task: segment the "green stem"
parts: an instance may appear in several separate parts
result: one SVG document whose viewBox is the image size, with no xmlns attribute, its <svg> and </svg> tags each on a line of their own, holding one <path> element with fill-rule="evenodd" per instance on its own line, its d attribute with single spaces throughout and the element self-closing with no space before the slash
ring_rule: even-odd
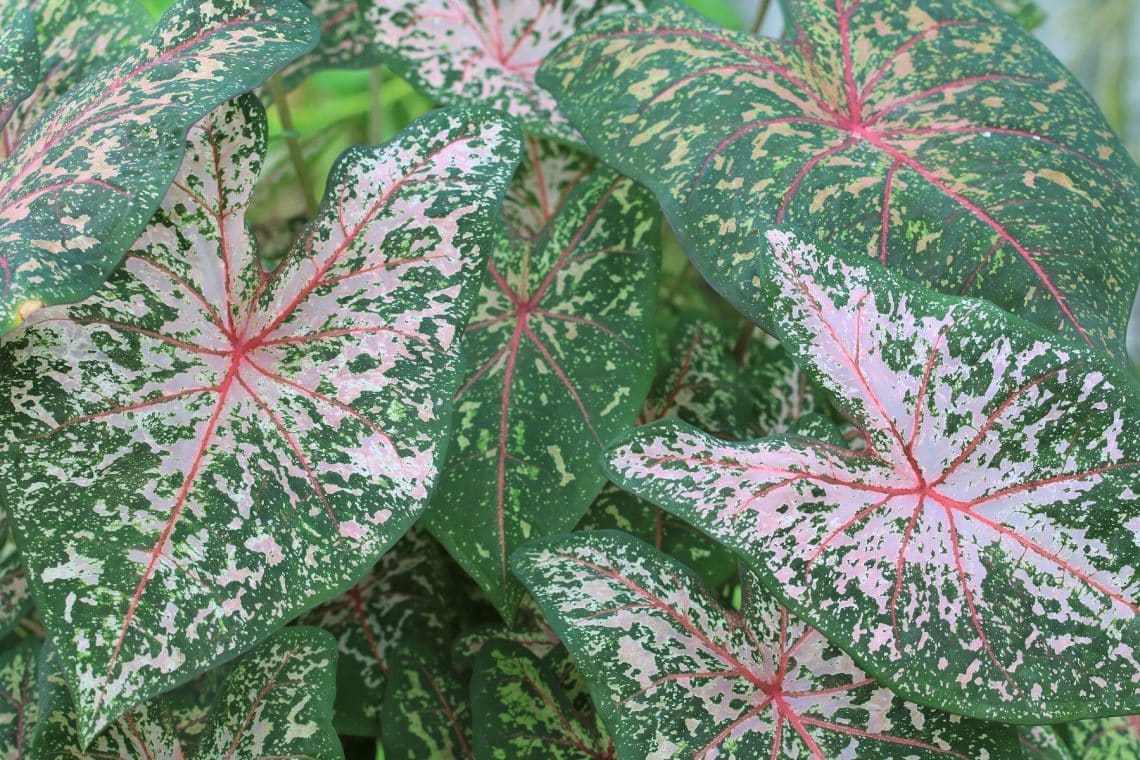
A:
<svg viewBox="0 0 1140 760">
<path fill-rule="evenodd" d="M 760 0 L 758 11 L 751 28 L 751 34 L 757 35 L 762 26 L 771 5 L 771 0 Z"/>
<path fill-rule="evenodd" d="M 733 353 L 736 359 L 738 365 L 743 366 L 747 355 L 748 349 L 751 344 L 756 327 L 752 322 L 745 321 L 734 345 Z"/>
<path fill-rule="evenodd" d="M 370 106 L 368 128 L 368 136 L 370 144 L 376 145 L 383 141 L 383 132 L 382 73 L 380 68 L 375 68 L 370 72 L 369 87 Z"/>
<path fill-rule="evenodd" d="M 286 143 L 294 170 L 303 196 L 307 215 L 311 219 L 315 218 L 318 210 L 313 189 L 313 182 L 309 168 L 304 159 L 300 144 L 297 138 L 285 91 L 278 76 L 274 76 L 269 79 L 268 86 L 272 98 L 280 119 L 282 128 L 286 134 Z"/>
</svg>

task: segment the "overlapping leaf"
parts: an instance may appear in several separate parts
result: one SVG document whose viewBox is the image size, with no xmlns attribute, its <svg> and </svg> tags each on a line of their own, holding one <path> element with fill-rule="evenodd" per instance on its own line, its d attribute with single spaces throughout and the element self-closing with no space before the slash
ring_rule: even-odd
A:
<svg viewBox="0 0 1140 760">
<path fill-rule="evenodd" d="M 466 685 L 447 662 L 446 653 L 431 652 L 421 647 L 405 645 L 392 649 L 392 677 L 388 680 L 381 713 L 385 757 L 395 760 L 418 760 L 422 758 L 473 758 L 471 710 Z"/>
<path fill-rule="evenodd" d="M 435 114 L 415 123 L 386 147 L 349 150 L 333 169 L 323 210 L 280 268 L 266 276 L 244 226 L 243 211 L 265 151 L 265 116 L 255 99 L 245 97 L 218 110 L 191 132 L 191 153 L 156 219 L 106 286 L 80 305 L 40 310 L 3 345 L 3 424 L 11 440 L 0 473 L 34 591 L 76 696 L 84 739 L 132 705 L 188 678 L 355 581 L 404 532 L 424 506 L 437 474 L 449 426 L 452 396 L 462 377 L 457 334 L 469 317 L 490 244 L 491 216 L 519 157 L 515 127 L 492 114 L 471 110 Z"/>
<path fill-rule="evenodd" d="M 39 68 L 39 49 L 36 38 L 34 17 L 30 11 L 24 10 L 9 18 L 0 18 L 5 23 L 0 33 L 0 130 L 4 129 L 18 106 L 35 89 Z"/>
<path fill-rule="evenodd" d="M 491 624 L 481 626 L 466 632 L 454 643 L 453 652 L 457 664 L 464 668 L 472 667 L 475 659 L 485 646 L 495 642 L 506 641 L 516 643 L 541 659 L 559 646 L 559 639 L 544 617 L 531 596 L 526 594 L 519 604 L 511 625 Z"/>
<path fill-rule="evenodd" d="M 474 722 L 475 755 L 480 758 L 495 758 L 503 760 L 554 758 L 560 760 L 591 758 L 601 759 L 614 757 L 613 741 L 592 709 L 582 710 L 574 704 L 573 693 L 563 688 L 562 675 L 527 649 L 512 642 L 500 641 L 485 646 L 477 658 L 471 686 L 471 697 Z"/>
<path fill-rule="evenodd" d="M 1094 720 L 1077 721 L 1064 727 L 1072 752 L 1072 757 L 1076 760 L 1131 760 L 1140 755 L 1140 716 L 1123 716 Z"/>
<path fill-rule="evenodd" d="M 251 760 L 267 758 L 305 758 L 309 760 L 342 760 L 343 752 L 331 725 L 335 644 L 327 633 L 312 628 L 286 628 L 241 658 L 211 704 L 202 745 L 193 751 L 183 745 L 171 709 L 171 696 L 164 696 L 133 708 L 83 749 L 76 729 L 77 714 L 63 679 L 54 668 L 59 653 L 50 651 L 41 662 L 43 693 L 30 760 L 184 760 Z"/>
<path fill-rule="evenodd" d="M 793 0 L 789 3 L 791 38 L 777 41 L 723 30 L 678 7 L 602 20 L 551 54 L 538 77 L 603 161 L 652 188 L 698 269 L 741 310 L 752 308 L 758 288 L 747 275 L 766 228 L 779 223 L 852 252 L 864 253 L 944 292 L 980 295 L 1036 323 L 1123 355 L 1125 328 L 1139 276 L 1133 251 L 1140 247 L 1140 173 L 1093 103 L 1072 76 L 1029 34 L 984 0 Z"/>
<path fill-rule="evenodd" d="M 760 436 L 786 433 L 802 416 L 815 412 L 823 412 L 828 408 L 825 396 L 811 381 L 782 346 L 768 334 L 760 333 L 754 337 L 745 358 L 744 371 L 748 386 L 752 392 L 753 412 L 751 431 Z"/>
<path fill-rule="evenodd" d="M 549 52 L 579 29 L 605 15 L 645 9 L 645 0 L 408 0 L 360 0 L 367 20 L 374 32 L 376 42 L 391 68 L 428 96 L 442 103 L 475 102 L 488 104 L 518 117 L 528 131 L 565 142 L 578 143 L 582 140 L 560 112 L 551 95 L 535 84 L 535 73 Z"/>
<path fill-rule="evenodd" d="M 279 73 L 286 91 L 296 87 L 312 74 L 326 69 L 356 69 L 367 68 L 377 65 L 380 60 L 379 52 L 372 40 L 371 30 L 365 22 L 357 0 L 304 0 L 318 21 L 320 32 L 320 41 L 314 49 L 283 67 Z"/>
<path fill-rule="evenodd" d="M 28 757 L 39 709 L 39 685 L 36 673 L 37 647 L 27 644 L 0 653 L 0 756 L 6 760 L 24 760 Z"/>
<path fill-rule="evenodd" d="M 420 528 L 414 528 L 389 551 L 363 580 L 340 596 L 302 616 L 301 622 L 327 629 L 337 638 L 339 650 L 337 681 L 336 725 L 339 732 L 351 735 L 380 735 L 380 716 L 387 681 L 392 669 L 387 657 L 390 650 L 400 642 L 413 642 L 430 650 L 445 651 L 457 627 L 458 612 L 451 590 L 455 582 L 449 558 L 440 546 Z"/>
<path fill-rule="evenodd" d="M 737 549 L 788 600 L 789 605 L 905 696 L 959 713 L 1028 723 L 1126 711 L 1137 706 L 1140 588 L 1137 574 L 1140 497 L 1134 490 L 1140 459 L 1140 402 L 1133 381 L 1099 352 L 1056 338 L 981 301 L 947 298 L 904 280 L 876 264 L 799 242 L 790 234 L 774 230 L 754 272 L 781 342 L 866 436 L 866 450 L 858 453 L 796 436 L 773 437 L 741 444 L 727 443 L 680 424 L 642 427 L 616 446 L 609 456 L 615 481 Z"/>
<path fill-rule="evenodd" d="M 602 447 L 613 436 L 632 425 L 646 395 L 652 372 L 652 328 L 659 254 L 658 222 L 650 195 L 633 183 L 605 170 L 583 179 L 558 207 L 555 195 L 525 189 L 559 187 L 570 174 L 561 163 L 554 173 L 533 162 L 524 171 L 525 187 L 513 191 L 507 221 L 537 219 L 522 212 L 525 197 L 547 199 L 537 207 L 545 224 L 526 221 L 499 234 L 467 336 L 468 377 L 456 396 L 456 426 L 447 464 L 425 523 L 509 620 L 522 592 L 507 570 L 507 554 L 526 538 L 568 530 L 578 521 L 605 481 L 597 460 Z"/>
<path fill-rule="evenodd" d="M 32 603 L 27 577 L 20 558 L 19 552 L 9 526 L 9 519 L 6 512 L 0 507 L 0 639 L 21 620 L 30 608 Z"/>
<path fill-rule="evenodd" d="M 1018 727 L 1018 734 L 1024 760 L 1075 760 L 1068 747 L 1056 729 L 1051 726 L 1029 726 L 1027 727 Z"/>
<path fill-rule="evenodd" d="M 754 574 L 745 572 L 741 614 L 723 608 L 688 568 L 629 535 L 609 531 L 575 534 L 537 541 L 519 550 L 512 559 L 516 572 L 535 596 L 581 667 L 603 720 L 614 734 L 621 756 L 638 757 L 756 758 L 811 757 L 1014 759 L 1021 757 L 1012 729 L 959 718 L 905 702 L 867 676 L 853 660 L 763 592 Z"/>
</svg>

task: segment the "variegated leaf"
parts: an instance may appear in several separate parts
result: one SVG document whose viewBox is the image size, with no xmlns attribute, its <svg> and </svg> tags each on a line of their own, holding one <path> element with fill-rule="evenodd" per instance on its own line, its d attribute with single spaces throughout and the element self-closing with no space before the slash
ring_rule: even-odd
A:
<svg viewBox="0 0 1140 760">
<path fill-rule="evenodd" d="M 603 161 L 651 188 L 697 267 L 738 309 L 749 311 L 759 294 L 748 275 L 765 231 L 774 224 L 789 225 L 805 235 L 872 257 L 944 292 L 981 296 L 1036 323 L 1123 356 L 1125 328 L 1140 272 L 1132 252 L 1140 248 L 1140 173 L 1088 95 L 1039 42 L 985 0 L 790 0 L 788 40 L 760 39 L 722 29 L 675 5 L 647 14 L 605 18 L 551 54 L 538 77 Z"/>
<path fill-rule="evenodd" d="M 828 410 L 826 397 L 798 366 L 785 349 L 771 336 L 761 332 L 754 337 L 745 358 L 744 373 L 752 393 L 753 413 L 751 432 L 761 436 L 785 433 L 804 415 Z"/>
<path fill-rule="evenodd" d="M 754 271 L 779 339 L 865 435 L 867 448 L 858 453 L 796 436 L 778 436 L 736 445 L 680 425 L 655 425 L 635 431 L 611 450 L 612 478 L 734 548 L 773 584 L 790 606 L 902 695 L 951 711 L 996 720 L 1040 722 L 1124 711 L 1140 706 L 1140 588 L 1138 536 L 1140 497 L 1134 490 L 1140 459 L 1140 398 L 1133 380 L 1098 351 L 1059 339 L 982 301 L 943 297 L 857 256 L 821 250 L 775 230 Z"/>
<path fill-rule="evenodd" d="M 285 628 L 240 659 L 209 706 L 209 717 L 200 747 L 194 752 L 182 744 L 171 705 L 178 692 L 134 707 L 83 749 L 77 728 L 78 717 L 64 680 L 56 668 L 59 652 L 50 650 L 40 662 L 44 692 L 31 760 L 184 760 L 261 760 L 293 758 L 309 760 L 344 760 L 340 743 L 331 725 L 336 647 L 329 634 L 312 628 Z"/>
<path fill-rule="evenodd" d="M 453 648 L 454 657 L 461 667 L 470 668 L 479 652 L 492 641 L 510 641 L 526 649 L 541 659 L 559 646 L 559 640 L 530 595 L 525 595 L 519 605 L 511 625 L 485 625 L 464 633 L 456 642 Z"/>
<path fill-rule="evenodd" d="M 1063 730 L 1068 739 L 1074 760 L 1134 760 L 1140 756 L 1140 716 L 1128 716 L 1079 721 L 1066 725 Z"/>
<path fill-rule="evenodd" d="M 21 137 L 0 166 L 0 267 L 4 280 L 0 292 L 0 331 L 10 329 L 43 305 L 73 302 L 92 293 L 105 279 L 147 223 L 179 167 L 184 152 L 186 129 L 220 102 L 261 83 L 275 68 L 312 47 L 317 39 L 312 15 L 296 0 L 216 0 L 210 3 L 181 0 L 163 19 L 154 33 L 115 65 L 98 70 L 62 94 Z M 76 45 L 84 39 L 80 29 L 97 22 L 78 15 L 57 39 Z M 63 12 L 76 5 L 48 3 Z M 68 60 L 62 62 L 79 66 L 85 57 Z M 65 80 L 52 80 L 52 88 Z"/>
<path fill-rule="evenodd" d="M 461 369 L 457 333 L 468 320 L 490 243 L 492 213 L 518 160 L 516 128 L 494 114 L 471 110 L 434 114 L 416 122 L 386 147 L 351 149 L 336 163 L 321 212 L 279 269 L 266 275 L 242 219 L 265 149 L 265 113 L 254 98 L 245 97 L 220 108 L 190 133 L 190 154 L 155 220 L 108 284 L 81 305 L 40 310 L 3 344 L 3 425 L 10 439 L 0 473 L 35 594 L 76 697 L 85 740 L 126 709 L 262 638 L 279 625 L 358 579 L 418 516 L 436 479 Z"/>
<path fill-rule="evenodd" d="M 519 550 L 512 558 L 513 566 L 565 641 L 588 682 L 601 717 L 614 734 L 620 755 L 639 758 L 869 758 L 991 760 L 1020 758 L 1015 732 L 1007 727 L 963 719 L 903 701 L 868 676 L 848 656 L 766 594 L 753 573 L 745 572 L 741 614 L 722 607 L 689 569 L 637 539 L 616 531 L 574 534 L 536 541 Z"/>
<path fill-rule="evenodd" d="M 1056 729 L 1051 726 L 1020 726 L 1018 730 L 1019 741 L 1021 745 L 1023 760 L 1074 760 L 1074 756 Z"/>
<path fill-rule="evenodd" d="M 606 15 L 646 9 L 646 0 L 425 0 L 360 0 L 375 40 L 390 67 L 426 95 L 441 103 L 475 102 L 490 105 L 518 117 L 527 131 L 564 142 L 581 143 L 581 139 L 558 109 L 551 95 L 535 84 L 535 73 L 550 51 L 581 28 Z"/>
<path fill-rule="evenodd" d="M 383 733 L 384 757 L 393 760 L 419 760 L 423 758 L 446 758 L 452 760 L 473 758 L 471 709 L 466 685 L 448 663 L 446 654 L 401 642 L 391 653 L 392 677 L 388 680 L 381 710 Z"/>
<path fill-rule="evenodd" d="M 517 232 L 513 227 L 499 233 L 468 334 L 468 377 L 456 396 L 456 426 L 446 467 L 424 522 L 509 620 L 522 591 L 507 569 L 508 552 L 528 537 L 568 530 L 579 520 L 604 483 L 598 454 L 609 439 L 632 424 L 647 392 L 652 370 L 652 326 L 660 252 L 658 219 L 651 197 L 634 183 L 604 170 L 583 179 L 560 205 L 541 207 L 547 223 L 530 239 L 531 226 Z"/>
<path fill-rule="evenodd" d="M 0 652 L 0 758 L 7 760 L 25 760 L 29 757 L 39 709 L 39 683 L 36 671 L 38 645 L 28 642 L 7 651 Z"/>
<path fill-rule="evenodd" d="M 139 44 L 150 30 L 153 22 L 139 3 L 133 0 L 30 0 L 26 2 L 4 4 L 0 11 L 0 22 L 10 25 L 12 8 L 23 6 L 31 17 L 42 53 L 37 63 L 38 69 L 33 75 L 32 88 L 17 109 L 14 118 L 0 128 L 0 160 L 6 160 L 40 116 L 72 87 L 97 69 L 114 64 Z"/>
<path fill-rule="evenodd" d="M 38 78 L 40 57 L 35 31 L 35 18 L 29 10 L 17 11 L 13 18 L 5 18 L 0 13 L 0 21 L 4 21 L 4 26 L 0 31 L 0 130 L 4 129 L 18 106 L 35 88 Z"/>
<path fill-rule="evenodd" d="M 9 525 L 9 519 L 5 510 L 0 506 L 0 637 L 2 637 L 26 615 L 32 604 L 32 599 L 25 570 Z"/>
<path fill-rule="evenodd" d="M 521 760 L 525 758 L 567 760 L 614 758 L 614 743 L 592 709 L 584 713 L 575 706 L 572 696 L 562 688 L 562 676 L 528 650 L 512 642 L 498 641 L 485 646 L 476 659 L 471 687 L 471 696 L 474 727 L 475 756 L 489 760 Z"/>
<path fill-rule="evenodd" d="M 328 630 L 337 638 L 339 651 L 335 721 L 338 732 L 351 735 L 379 736 L 382 703 L 392 666 L 388 661 L 389 651 L 400 642 L 413 642 L 434 651 L 445 651 L 457 629 L 458 611 L 449 590 L 455 583 L 450 559 L 436 541 L 420 528 L 414 527 L 388 552 L 363 580 L 340 596 L 302 616 L 300 622 Z"/>
<path fill-rule="evenodd" d="M 318 20 L 320 32 L 320 41 L 312 51 L 285 65 L 279 73 L 286 91 L 296 87 L 312 74 L 326 69 L 359 69 L 373 67 L 380 62 L 379 52 L 372 40 L 371 30 L 365 22 L 357 0 L 303 0 Z"/>
</svg>

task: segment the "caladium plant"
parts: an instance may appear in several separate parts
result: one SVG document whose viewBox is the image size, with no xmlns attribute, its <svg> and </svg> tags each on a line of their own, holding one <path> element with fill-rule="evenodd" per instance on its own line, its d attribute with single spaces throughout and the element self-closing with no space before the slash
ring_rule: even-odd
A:
<svg viewBox="0 0 1140 760">
<path fill-rule="evenodd" d="M 380 56 L 357 0 L 304 0 L 316 18 L 319 26 L 320 40 L 314 49 L 285 65 L 278 74 L 286 91 L 292 89 L 317 72 L 330 69 L 352 69 L 367 68 L 379 64 Z"/>
<path fill-rule="evenodd" d="M 188 158 L 155 219 L 111 281 L 80 305 L 39 310 L 3 343 L 4 426 L 9 439 L 0 474 L 38 603 L 75 696 L 84 743 L 133 705 L 248 647 L 297 614 L 352 584 L 404 532 L 426 504 L 446 444 L 452 395 L 460 382 L 459 331 L 468 319 L 490 243 L 491 215 L 519 158 L 515 127 L 494 114 L 465 109 L 424 117 L 386 147 L 349 150 L 335 166 L 320 214 L 274 273 L 263 272 L 242 217 L 265 151 L 265 115 L 257 101 L 249 96 L 224 106 L 192 130 Z"/>
<path fill-rule="evenodd" d="M 500 229 L 468 331 L 467 378 L 456 394 L 456 426 L 448 462 L 424 522 L 509 620 L 522 594 L 509 572 L 506 558 L 525 538 L 569 530 L 581 517 L 605 481 L 597 459 L 608 440 L 632 424 L 645 397 L 652 374 L 652 328 L 660 250 L 657 219 L 650 195 L 630 181 L 604 169 L 582 178 L 565 195 L 549 193 L 545 188 L 567 186 L 574 176 L 565 159 L 549 163 L 530 154 L 512 192 L 506 220 Z M 524 216 L 520 208 L 527 197 L 538 200 L 537 207 Z"/>
<path fill-rule="evenodd" d="M 516 572 L 538 600 L 582 669 L 602 719 L 613 733 L 622 757 L 768 758 L 813 757 L 1020 759 L 1013 729 L 954 717 L 904 702 L 864 673 L 852 659 L 768 595 L 753 572 L 743 574 L 744 601 L 740 614 L 725 609 L 688 568 L 637 539 L 618 532 L 596 532 L 549 538 L 529 543 L 512 557 Z"/>
<path fill-rule="evenodd" d="M 471 710 L 467 684 L 447 661 L 446 654 L 405 641 L 391 651 L 392 677 L 388 679 L 381 712 L 385 758 L 404 760 L 417 760 L 421 758 L 451 758 L 458 760 L 474 759 Z"/>
<path fill-rule="evenodd" d="M 479 102 L 498 108 L 519 118 L 528 132 L 569 143 L 580 143 L 582 139 L 558 109 L 552 97 L 535 83 L 535 74 L 551 50 L 580 29 L 605 15 L 646 9 L 645 0 L 484 0 L 360 0 L 375 41 L 390 67 L 430 97 L 442 103 Z"/>
<path fill-rule="evenodd" d="M 1074 760 L 1074 756 L 1065 741 L 1053 726 L 1018 727 L 1019 741 L 1021 745 L 1023 757 L 1029 760 Z"/>
<path fill-rule="evenodd" d="M 763 295 L 765 316 L 795 359 L 863 433 L 867 449 L 856 454 L 831 443 L 789 434 L 742 443 L 725 442 L 681 424 L 657 424 L 633 431 L 608 455 L 615 482 L 704 530 L 745 557 L 795 613 L 809 621 L 897 691 L 917 701 L 989 719 L 1030 723 L 1128 711 L 1139 706 L 1137 689 L 1104 690 L 1103 683 L 1135 684 L 1139 670 L 1132 650 L 1140 645 L 1140 590 L 1135 572 L 1140 499 L 1134 490 L 1140 459 L 1140 398 L 1133 380 L 1099 352 L 1050 335 L 982 301 L 942 297 L 856 255 L 816 248 L 783 231 L 771 231 L 750 276 Z"/>
<path fill-rule="evenodd" d="M 24 617 L 32 603 L 26 572 L 20 559 L 19 552 L 10 529 L 7 513 L 0 507 L 0 639 Z"/>
<path fill-rule="evenodd" d="M 1134 715 L 1073 722 L 1063 727 L 1063 733 L 1067 739 L 1071 752 L 1071 756 L 1077 760 L 1127 760 L 1140 755 L 1140 716 Z"/>
<path fill-rule="evenodd" d="M 571 39 L 548 57 L 537 78 L 603 161 L 650 187 L 699 270 L 740 309 L 749 310 L 759 291 L 746 274 L 768 227 L 778 223 L 850 251 L 858 251 L 944 292 L 982 296 L 1049 329 L 1054 329 L 1123 357 L 1126 323 L 1140 274 L 1133 253 L 1140 245 L 1140 171 L 1076 80 L 1030 35 L 985 0 L 912 0 L 792 0 L 788 5 L 791 36 L 784 40 L 759 39 L 722 29 L 671 2 L 649 14 L 608 17 Z"/>
<path fill-rule="evenodd" d="M 0 270 L 0 331 L 11 329 L 42 305 L 74 302 L 92 293 L 104 280 L 147 223 L 179 167 L 184 151 L 186 129 L 219 103 L 257 85 L 282 64 L 313 47 L 318 38 L 312 16 L 298 0 L 218 0 L 207 4 L 183 0 L 171 9 L 148 38 L 133 40 L 130 3 L 107 0 L 89 3 L 44 0 L 42 7 L 42 82 L 17 106 L 14 98 L 3 105 L 3 151 L 0 166 Z M 75 82 L 100 61 L 97 55 L 131 44 L 131 53 Z"/>
</svg>

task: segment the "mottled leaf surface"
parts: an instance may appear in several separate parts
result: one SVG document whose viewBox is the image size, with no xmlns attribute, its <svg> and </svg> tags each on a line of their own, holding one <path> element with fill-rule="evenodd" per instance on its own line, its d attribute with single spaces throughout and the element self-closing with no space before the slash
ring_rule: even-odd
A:
<svg viewBox="0 0 1140 760">
<path fill-rule="evenodd" d="M 528 595 L 524 596 L 519 605 L 511 625 L 492 624 L 481 626 L 466 632 L 458 638 L 453 647 L 453 654 L 458 665 L 464 668 L 470 668 L 479 652 L 490 643 L 497 641 L 508 641 L 518 644 L 541 659 L 559 646 L 559 639 L 542 614 L 532 596 Z"/>
<path fill-rule="evenodd" d="M 115 65 L 101 69 L 70 88 L 30 127 L 0 166 L 0 237 L 3 286 L 0 290 L 0 329 L 11 329 L 40 306 L 76 301 L 94 292 L 147 223 L 178 169 L 185 150 L 185 131 L 220 102 L 259 84 L 276 68 L 316 44 L 315 24 L 308 10 L 296 0 L 218 0 L 206 4 L 184 0 L 167 12 L 155 31 Z M 66 44 L 80 42 L 73 31 Z M 84 18 L 75 23 L 97 23 Z"/>
<path fill-rule="evenodd" d="M 4 27 L 0 32 L 0 130 L 4 129 L 17 107 L 34 90 L 38 77 L 40 56 L 35 31 L 35 19 L 29 10 L 18 11 L 12 18 L 0 18 L 4 23 Z"/>
<path fill-rule="evenodd" d="M 39 685 L 36 672 L 37 646 L 28 643 L 0 653 L 0 758 L 7 760 L 25 760 L 29 755 L 39 708 Z"/>
<path fill-rule="evenodd" d="M 640 541 L 616 531 L 572 534 L 534 542 L 515 553 L 512 564 L 561 635 L 582 670 L 601 716 L 614 734 L 620 755 L 631 757 L 770 758 L 829 757 L 1015 759 L 1020 756 L 1013 730 L 956 717 L 902 701 L 869 677 L 849 657 L 763 592 L 754 574 L 745 572 L 743 605 L 739 615 L 721 606 L 689 569 Z"/>
<path fill-rule="evenodd" d="M 388 680 L 381 713 L 385 757 L 395 760 L 419 760 L 423 758 L 473 758 L 471 710 L 467 685 L 447 662 L 446 652 L 402 644 L 391 651 L 392 675 Z"/>
<path fill-rule="evenodd" d="M 1140 755 L 1140 717 L 1135 715 L 1091 720 L 1078 721 L 1065 726 L 1063 730 L 1068 739 L 1074 760 L 1132 760 Z"/>
<path fill-rule="evenodd" d="M 507 570 L 507 554 L 526 538 L 568 530 L 578 521 L 605 481 L 598 463 L 599 451 L 614 435 L 632 425 L 648 391 L 653 368 L 652 329 L 660 253 L 659 224 L 651 196 L 632 182 L 603 169 L 582 180 L 558 207 L 549 194 L 542 227 L 505 225 L 498 236 L 467 336 L 467 379 L 456 395 L 456 425 L 448 461 L 425 523 L 509 620 L 522 592 Z M 558 179 L 537 178 L 535 186 L 559 185 Z M 512 190 L 516 210 L 521 192 Z"/>
<path fill-rule="evenodd" d="M 800 368 L 789 353 L 770 335 L 760 332 L 754 338 L 746 355 L 743 370 L 752 397 L 753 413 L 750 429 L 753 434 L 761 436 L 785 433 L 805 414 L 826 412 L 828 405 L 825 396 Z"/>
<path fill-rule="evenodd" d="M 649 14 L 606 18 L 552 53 L 538 77 L 603 161 L 652 189 L 697 267 L 735 306 L 748 313 L 759 295 L 749 276 L 764 232 L 774 224 L 788 225 L 805 236 L 867 255 L 941 291 L 980 296 L 1045 327 L 1123 356 L 1125 327 L 1138 281 L 1140 173 L 1084 89 L 1037 40 L 985 0 L 790 0 L 788 40 L 761 39 L 721 29 L 674 5 Z"/>
<path fill-rule="evenodd" d="M 29 588 L 27 577 L 10 527 L 7 513 L 0 507 L 0 638 L 22 619 L 30 608 L 33 602 Z"/>
<path fill-rule="evenodd" d="M 1073 755 L 1057 730 L 1051 726 L 1021 726 L 1017 729 L 1023 760 L 1075 760 Z"/>
<path fill-rule="evenodd" d="M 385 147 L 351 149 L 336 163 L 321 212 L 279 269 L 265 275 L 242 219 L 265 149 L 265 113 L 251 96 L 222 107 L 190 133 L 190 154 L 156 218 L 108 284 L 81 305 L 41 309 L 3 347 L 5 407 L 0 411 L 10 442 L 0 473 L 32 586 L 76 697 L 85 738 L 140 700 L 180 683 L 350 585 L 390 547 L 423 509 L 440 467 L 454 393 L 462 378 L 457 334 L 469 317 L 490 246 L 491 216 L 518 159 L 515 127 L 488 113 L 463 109 L 422 118 Z"/>
<path fill-rule="evenodd" d="M 458 611 L 450 591 L 455 582 L 450 561 L 442 547 L 423 530 L 416 526 L 400 540 L 361 581 L 346 592 L 301 617 L 302 623 L 321 627 L 336 636 L 339 650 L 335 720 L 338 732 L 353 735 L 380 736 L 381 706 L 391 668 L 387 654 L 399 642 L 414 642 L 430 650 L 445 651 L 457 627 Z"/>
<path fill-rule="evenodd" d="M 1140 498 L 1134 490 L 1140 459 L 1140 402 L 1133 380 L 1098 351 L 1056 338 L 982 301 L 948 298 L 906 281 L 877 264 L 800 242 L 787 232 L 773 231 L 755 272 L 780 341 L 864 435 L 867 449 L 858 453 L 796 436 L 777 436 L 735 445 L 678 424 L 658 424 L 632 432 L 610 454 L 614 480 L 738 550 L 791 606 L 901 694 L 921 702 L 988 719 L 1034 723 L 1130 710 L 1137 704 L 1140 591 L 1136 570 Z"/>
<path fill-rule="evenodd" d="M 559 111 L 553 97 L 535 84 L 535 73 L 551 50 L 578 30 L 605 15 L 645 9 L 644 0 L 436 0 L 360 0 L 380 50 L 391 68 L 428 96 L 441 103 L 474 102 L 487 104 L 518 117 L 528 132 L 570 143 L 582 142 L 578 134 Z"/>
<path fill-rule="evenodd" d="M 485 646 L 476 659 L 471 686 L 472 709 L 474 718 L 475 756 L 489 760 L 544 759 L 614 758 L 614 743 L 593 711 L 584 714 L 575 706 L 571 695 L 562 689 L 560 674 L 528 650 L 515 643 L 500 641 Z"/>
<path fill-rule="evenodd" d="M 299 85 L 312 74 L 329 69 L 362 69 L 377 65 L 380 60 L 379 52 L 372 40 L 372 34 L 364 19 L 357 0 L 304 0 L 318 21 L 321 39 L 313 50 L 285 65 L 279 73 L 286 91 Z"/>
</svg>

